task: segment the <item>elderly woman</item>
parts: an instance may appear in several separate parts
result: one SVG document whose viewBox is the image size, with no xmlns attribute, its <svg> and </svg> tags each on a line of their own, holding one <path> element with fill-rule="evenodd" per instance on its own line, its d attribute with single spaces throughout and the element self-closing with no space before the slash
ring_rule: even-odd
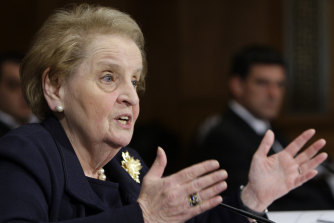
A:
<svg viewBox="0 0 334 223">
<path fill-rule="evenodd" d="M 136 91 L 143 89 L 146 67 L 143 35 L 137 24 L 127 15 L 114 9 L 85 5 L 80 5 L 71 9 L 58 11 L 48 19 L 39 32 L 21 67 L 21 74 L 25 96 L 35 113 L 44 122 L 24 126 L 9 133 L 0 140 L 0 176 L 2 180 L 0 187 L 0 222 L 143 222 L 147 223 L 166 222 L 248 222 L 252 219 L 236 215 L 217 205 L 223 201 L 219 195 L 226 187 L 227 172 L 220 170 L 218 162 L 213 160 L 194 165 L 168 177 L 162 177 L 167 160 L 164 151 L 159 147 L 155 162 L 149 170 L 136 152 L 125 146 L 130 142 L 134 125 L 139 113 L 139 99 Z M 272 131 L 267 133 L 253 159 L 248 183 L 239 194 L 225 202 L 260 214 L 276 199 L 316 175 L 315 168 L 327 158 L 325 153 L 316 154 L 325 144 L 324 140 L 318 140 L 303 152 L 296 156 L 301 147 L 313 136 L 315 130 L 308 130 L 298 137 L 283 151 L 271 157 L 266 156 L 274 138 Z"/>
</svg>

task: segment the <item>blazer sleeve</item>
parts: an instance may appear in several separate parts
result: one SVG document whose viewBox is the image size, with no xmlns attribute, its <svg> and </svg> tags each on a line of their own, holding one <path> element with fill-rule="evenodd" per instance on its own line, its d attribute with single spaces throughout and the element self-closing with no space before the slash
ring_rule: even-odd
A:
<svg viewBox="0 0 334 223">
<path fill-rule="evenodd" d="M 0 222 L 48 222 L 85 223 L 105 222 L 130 223 L 144 222 L 141 209 L 138 203 L 130 204 L 121 208 L 109 210 L 93 215 L 86 217 L 72 219 L 64 221 L 54 221 L 51 214 L 57 212 L 57 208 L 60 200 L 64 192 L 63 188 L 64 184 L 64 176 L 56 172 L 62 172 L 62 168 L 59 154 L 56 154 L 56 150 L 50 149 L 46 151 L 39 149 L 40 147 L 49 148 L 54 147 L 52 140 L 30 140 L 27 135 L 10 134 L 0 140 L 0 177 L 1 181 L 0 186 Z M 45 135 L 41 134 L 41 138 L 46 137 Z"/>
</svg>

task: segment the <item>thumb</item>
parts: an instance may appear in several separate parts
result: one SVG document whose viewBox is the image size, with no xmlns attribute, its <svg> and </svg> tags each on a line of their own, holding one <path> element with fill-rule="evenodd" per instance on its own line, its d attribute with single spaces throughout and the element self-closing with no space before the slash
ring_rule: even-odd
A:
<svg viewBox="0 0 334 223">
<path fill-rule="evenodd" d="M 257 149 L 256 153 L 262 156 L 267 156 L 268 153 L 274 142 L 274 133 L 270 130 L 268 130 L 264 136 L 258 149 Z"/>
<path fill-rule="evenodd" d="M 167 163 L 167 159 L 166 155 L 164 151 L 161 147 L 158 147 L 157 154 L 156 158 L 146 176 L 156 178 L 161 178 L 165 169 Z"/>
</svg>

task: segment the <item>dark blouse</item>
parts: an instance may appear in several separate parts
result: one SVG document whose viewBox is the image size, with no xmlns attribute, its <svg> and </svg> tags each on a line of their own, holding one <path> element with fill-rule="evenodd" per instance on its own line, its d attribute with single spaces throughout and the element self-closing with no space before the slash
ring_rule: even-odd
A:
<svg viewBox="0 0 334 223">
<path fill-rule="evenodd" d="M 99 222 L 120 223 L 143 222 L 142 212 L 137 200 L 140 190 L 140 184 L 133 180 L 121 165 L 122 158 L 121 153 L 126 150 L 136 159 L 140 159 L 143 166 L 140 176 L 141 182 L 148 169 L 139 155 L 133 149 L 125 147 L 104 167 L 108 180 L 104 182 L 94 179 L 85 176 L 78 159 L 62 127 L 55 117 L 51 116 L 42 123 L 26 125 L 12 131 L 0 139 L 0 194 L 0 222 L 65 222 L 72 223 Z M 217 207 L 187 222 L 229 222 L 237 223 L 248 222 L 246 218 L 231 213 L 221 207 Z M 239 206 L 237 196 L 229 201 L 224 201 L 234 206 Z"/>
</svg>

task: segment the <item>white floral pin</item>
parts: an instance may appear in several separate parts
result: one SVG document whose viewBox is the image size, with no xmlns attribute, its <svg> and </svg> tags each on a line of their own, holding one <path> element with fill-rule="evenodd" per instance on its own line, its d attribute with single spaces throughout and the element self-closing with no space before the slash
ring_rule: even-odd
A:
<svg viewBox="0 0 334 223">
<path fill-rule="evenodd" d="M 134 159 L 134 157 L 130 156 L 129 152 L 127 150 L 126 152 L 122 152 L 123 161 L 121 162 L 122 166 L 129 174 L 137 183 L 140 183 L 139 174 L 140 176 L 140 171 L 142 168 L 142 166 L 139 159 Z"/>
</svg>

